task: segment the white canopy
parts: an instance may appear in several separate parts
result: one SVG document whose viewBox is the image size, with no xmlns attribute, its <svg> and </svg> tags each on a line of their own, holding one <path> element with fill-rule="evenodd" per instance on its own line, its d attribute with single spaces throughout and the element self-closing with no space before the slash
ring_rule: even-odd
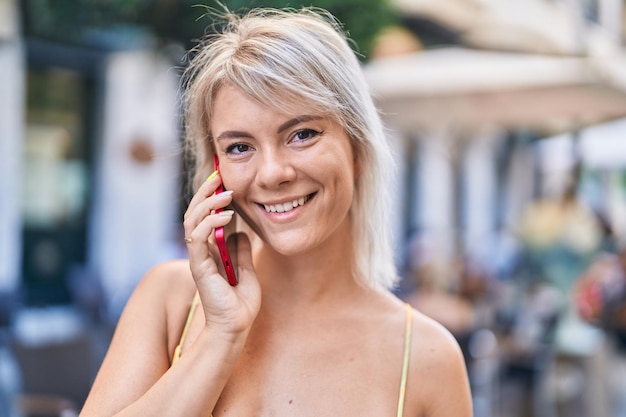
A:
<svg viewBox="0 0 626 417">
<path fill-rule="evenodd" d="M 548 134 L 614 119 L 626 116 L 626 56 L 614 55 L 606 57 L 570 57 L 483 51 L 458 48 L 443 48 L 401 56 L 374 60 L 364 67 L 364 72 L 380 108 L 394 126 L 410 131 L 438 127 L 471 130 L 493 125 L 505 127 L 525 127 L 543 130 Z"/>
<path fill-rule="evenodd" d="M 593 55 L 617 49 L 616 41 L 619 35 L 588 22 L 582 16 L 582 12 L 573 6 L 577 3 L 549 0 L 390 0 L 393 6 L 407 16 L 425 18 L 444 26 L 457 33 L 465 44 L 472 47 L 488 49 L 563 55 L 588 54 Z M 620 11 L 618 7 L 614 10 L 606 11 L 615 14 L 619 20 Z"/>
</svg>

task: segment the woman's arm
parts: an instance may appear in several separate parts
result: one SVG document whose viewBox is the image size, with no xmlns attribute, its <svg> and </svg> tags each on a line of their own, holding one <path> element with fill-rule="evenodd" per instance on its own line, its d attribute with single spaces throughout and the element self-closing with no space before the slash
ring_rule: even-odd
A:
<svg viewBox="0 0 626 417">
<path fill-rule="evenodd" d="M 221 179 L 213 174 L 198 190 L 190 202 L 184 219 L 185 234 L 188 238 L 189 263 L 165 263 L 151 270 L 141 282 L 131 297 L 120 319 L 110 346 L 81 414 L 82 417 L 101 416 L 200 416 L 209 414 L 214 407 L 231 373 L 260 306 L 260 287 L 253 268 L 250 243 L 246 236 L 239 234 L 237 248 L 239 284 L 233 287 L 220 275 L 212 246 L 214 229 L 230 222 L 231 216 L 216 214 L 214 210 L 225 207 L 233 199 L 229 193 L 214 194 Z M 195 285 L 188 285 L 199 292 L 205 323 L 199 336 L 175 365 L 170 367 L 170 339 L 179 336 L 168 334 L 168 306 L 176 296 L 176 286 L 171 283 L 191 276 Z M 190 301 L 194 291 L 189 291 Z"/>
<path fill-rule="evenodd" d="M 246 333 L 228 333 L 206 326 L 200 335 L 176 364 L 170 368 L 170 350 L 168 345 L 166 304 L 168 297 L 172 295 L 172 284 L 185 270 L 179 264 L 167 263 L 156 267 L 147 274 L 131 297 L 120 319 L 108 351 L 80 416 L 130 416 L 134 415 L 151 416 L 194 416 L 207 415 L 207 410 L 212 410 L 226 382 L 245 341 Z"/>
<path fill-rule="evenodd" d="M 467 371 L 463 355 L 458 344 L 452 335 L 443 327 L 429 319 L 425 319 L 425 321 L 419 320 L 419 330 L 416 330 L 413 340 L 413 346 L 418 346 L 411 355 L 417 365 L 412 367 L 412 376 L 409 380 L 409 389 L 415 392 L 416 397 L 421 399 L 422 404 L 416 406 L 421 412 L 416 416 L 423 417 L 469 417 L 473 415 L 471 394 Z"/>
</svg>

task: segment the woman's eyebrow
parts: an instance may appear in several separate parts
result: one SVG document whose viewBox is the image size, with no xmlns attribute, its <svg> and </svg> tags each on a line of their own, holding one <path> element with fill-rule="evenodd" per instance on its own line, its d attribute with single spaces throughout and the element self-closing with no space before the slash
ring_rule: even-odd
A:
<svg viewBox="0 0 626 417">
<path fill-rule="evenodd" d="M 302 115 L 289 120 L 286 122 L 280 125 L 277 130 L 277 133 L 280 133 L 292 127 L 301 123 L 307 122 L 309 121 L 322 119 L 322 117 L 320 116 L 306 115 Z"/>
<path fill-rule="evenodd" d="M 320 116 L 306 115 L 302 115 L 289 120 L 280 125 L 277 129 L 277 133 L 280 133 L 290 128 L 299 124 L 314 120 L 319 120 L 324 118 Z M 226 139 L 247 138 L 251 138 L 254 136 L 249 133 L 244 131 L 229 130 L 221 133 L 214 139 L 217 141 Z"/>
<path fill-rule="evenodd" d="M 246 138 L 252 138 L 252 135 L 246 132 L 240 131 L 224 131 L 214 139 L 217 141 L 225 139 Z"/>
</svg>

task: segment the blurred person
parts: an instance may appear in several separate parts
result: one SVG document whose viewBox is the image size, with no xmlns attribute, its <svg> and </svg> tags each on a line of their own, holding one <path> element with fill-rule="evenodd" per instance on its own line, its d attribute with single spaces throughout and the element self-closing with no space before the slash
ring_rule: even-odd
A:
<svg viewBox="0 0 626 417">
<path fill-rule="evenodd" d="M 453 291 L 450 284 L 450 277 L 455 274 L 453 262 L 448 262 L 443 255 L 443 249 L 433 237 L 421 232 L 415 232 L 408 242 L 405 263 L 405 283 L 406 289 L 401 295 L 403 299 L 418 310 L 442 325 L 457 338 L 471 329 L 474 322 L 474 314 L 471 303 L 457 291 Z"/>
<path fill-rule="evenodd" d="M 616 253 L 604 252 L 598 255 L 591 265 L 580 277 L 576 283 L 574 288 L 577 311 L 584 320 L 603 329 L 611 336 L 615 349 L 611 358 L 608 378 L 613 389 L 613 401 L 614 417 L 626 417 L 626 387 L 623 382 L 626 378 L 626 248 L 621 248 Z"/>
<path fill-rule="evenodd" d="M 529 206 L 523 215 L 518 230 L 518 235 L 524 247 L 524 256 L 530 280 L 554 287 L 561 293 L 561 299 L 556 326 L 554 328 L 554 341 L 556 349 L 561 352 L 587 355 L 599 341 L 598 333 L 594 331 L 577 315 L 573 294 L 573 288 L 579 276 L 590 264 L 596 255 L 602 251 L 606 242 L 606 229 L 596 214 L 576 196 L 576 179 L 571 179 L 561 197 L 555 198 L 546 198 L 535 202 Z"/>
<path fill-rule="evenodd" d="M 603 253 L 599 254 L 589 267 L 579 278 L 575 284 L 574 289 L 577 310 L 581 317 L 590 323 L 607 326 L 620 332 L 623 327 L 626 331 L 626 251 L 622 250 L 619 254 Z"/>
<path fill-rule="evenodd" d="M 457 339 L 473 329 L 475 320 L 474 310 L 471 301 L 461 293 L 452 290 L 446 285 L 442 283 L 442 279 L 438 277 L 438 269 L 436 265 L 426 262 L 414 271 L 414 277 L 416 281 L 416 286 L 414 290 L 405 296 L 406 301 L 413 306 L 419 311 L 441 324 L 453 334 Z"/>
<path fill-rule="evenodd" d="M 578 276 L 589 264 L 591 260 L 601 249 L 604 243 L 604 228 L 595 213 L 576 197 L 576 184 L 570 184 L 560 198 L 546 198 L 534 202 L 524 211 L 517 230 L 519 239 L 523 243 L 527 257 L 533 265 L 540 278 L 559 288 L 564 293 L 569 293 Z"/>
<path fill-rule="evenodd" d="M 542 324 L 536 352 L 532 357 L 533 381 L 539 388 L 543 403 L 559 408 L 572 417 L 582 415 L 606 416 L 608 405 L 606 389 L 605 367 L 606 339 L 604 332 L 585 321 L 579 314 L 575 295 L 578 277 L 589 267 L 599 252 L 610 246 L 606 227 L 596 213 L 577 196 L 577 188 L 580 166 L 576 165 L 562 195 L 555 198 L 545 198 L 530 205 L 521 219 L 518 236 L 524 245 L 524 254 L 526 266 L 525 285 L 543 288 L 542 292 L 548 295 L 547 300 L 531 305 L 536 317 L 545 317 L 537 322 Z M 546 388 L 541 391 L 542 383 Z M 549 311 L 547 315 L 541 311 Z"/>
<path fill-rule="evenodd" d="M 195 191 L 183 219 L 189 259 L 157 265 L 143 278 L 125 308 L 81 416 L 129 416 L 314 415 L 467 417 L 473 414 L 467 374 L 459 346 L 447 330 L 399 300 L 389 291 L 397 281 L 385 220 L 392 208 L 385 193 L 391 158 L 380 119 L 371 99 L 359 63 L 337 21 L 325 11 L 305 8 L 300 11 L 257 9 L 240 16 L 227 12 L 219 14 L 224 26 L 200 44 L 186 74 L 185 115 L 188 141 L 196 159 Z M 219 258 L 214 256 L 214 229 L 232 221 L 234 215 L 245 221 L 245 232 L 236 234 L 239 284 L 232 287 L 218 271 Z M 220 172 L 214 171 L 213 155 L 219 158 Z M 229 192 L 215 194 L 221 182 Z M 236 209 L 214 213 L 230 204 Z"/>
</svg>

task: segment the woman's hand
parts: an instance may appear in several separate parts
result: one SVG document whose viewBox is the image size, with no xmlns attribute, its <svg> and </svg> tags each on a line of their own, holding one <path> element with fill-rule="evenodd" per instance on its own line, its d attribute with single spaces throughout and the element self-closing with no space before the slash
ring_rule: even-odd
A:
<svg viewBox="0 0 626 417">
<path fill-rule="evenodd" d="M 240 233 L 232 237 L 237 239 L 237 269 L 239 284 L 233 288 L 219 272 L 218 266 L 221 261 L 216 245 L 214 235 L 215 228 L 228 224 L 232 219 L 232 210 L 216 214 L 215 210 L 226 207 L 232 200 L 232 196 L 229 192 L 214 194 L 221 181 L 220 175 L 212 177 L 200 187 L 192 199 L 184 216 L 184 227 L 188 250 L 191 272 L 198 288 L 206 320 L 206 326 L 213 331 L 223 332 L 227 337 L 238 336 L 248 331 L 258 312 L 260 305 L 260 287 L 252 264 L 251 245 L 247 235 Z"/>
</svg>

